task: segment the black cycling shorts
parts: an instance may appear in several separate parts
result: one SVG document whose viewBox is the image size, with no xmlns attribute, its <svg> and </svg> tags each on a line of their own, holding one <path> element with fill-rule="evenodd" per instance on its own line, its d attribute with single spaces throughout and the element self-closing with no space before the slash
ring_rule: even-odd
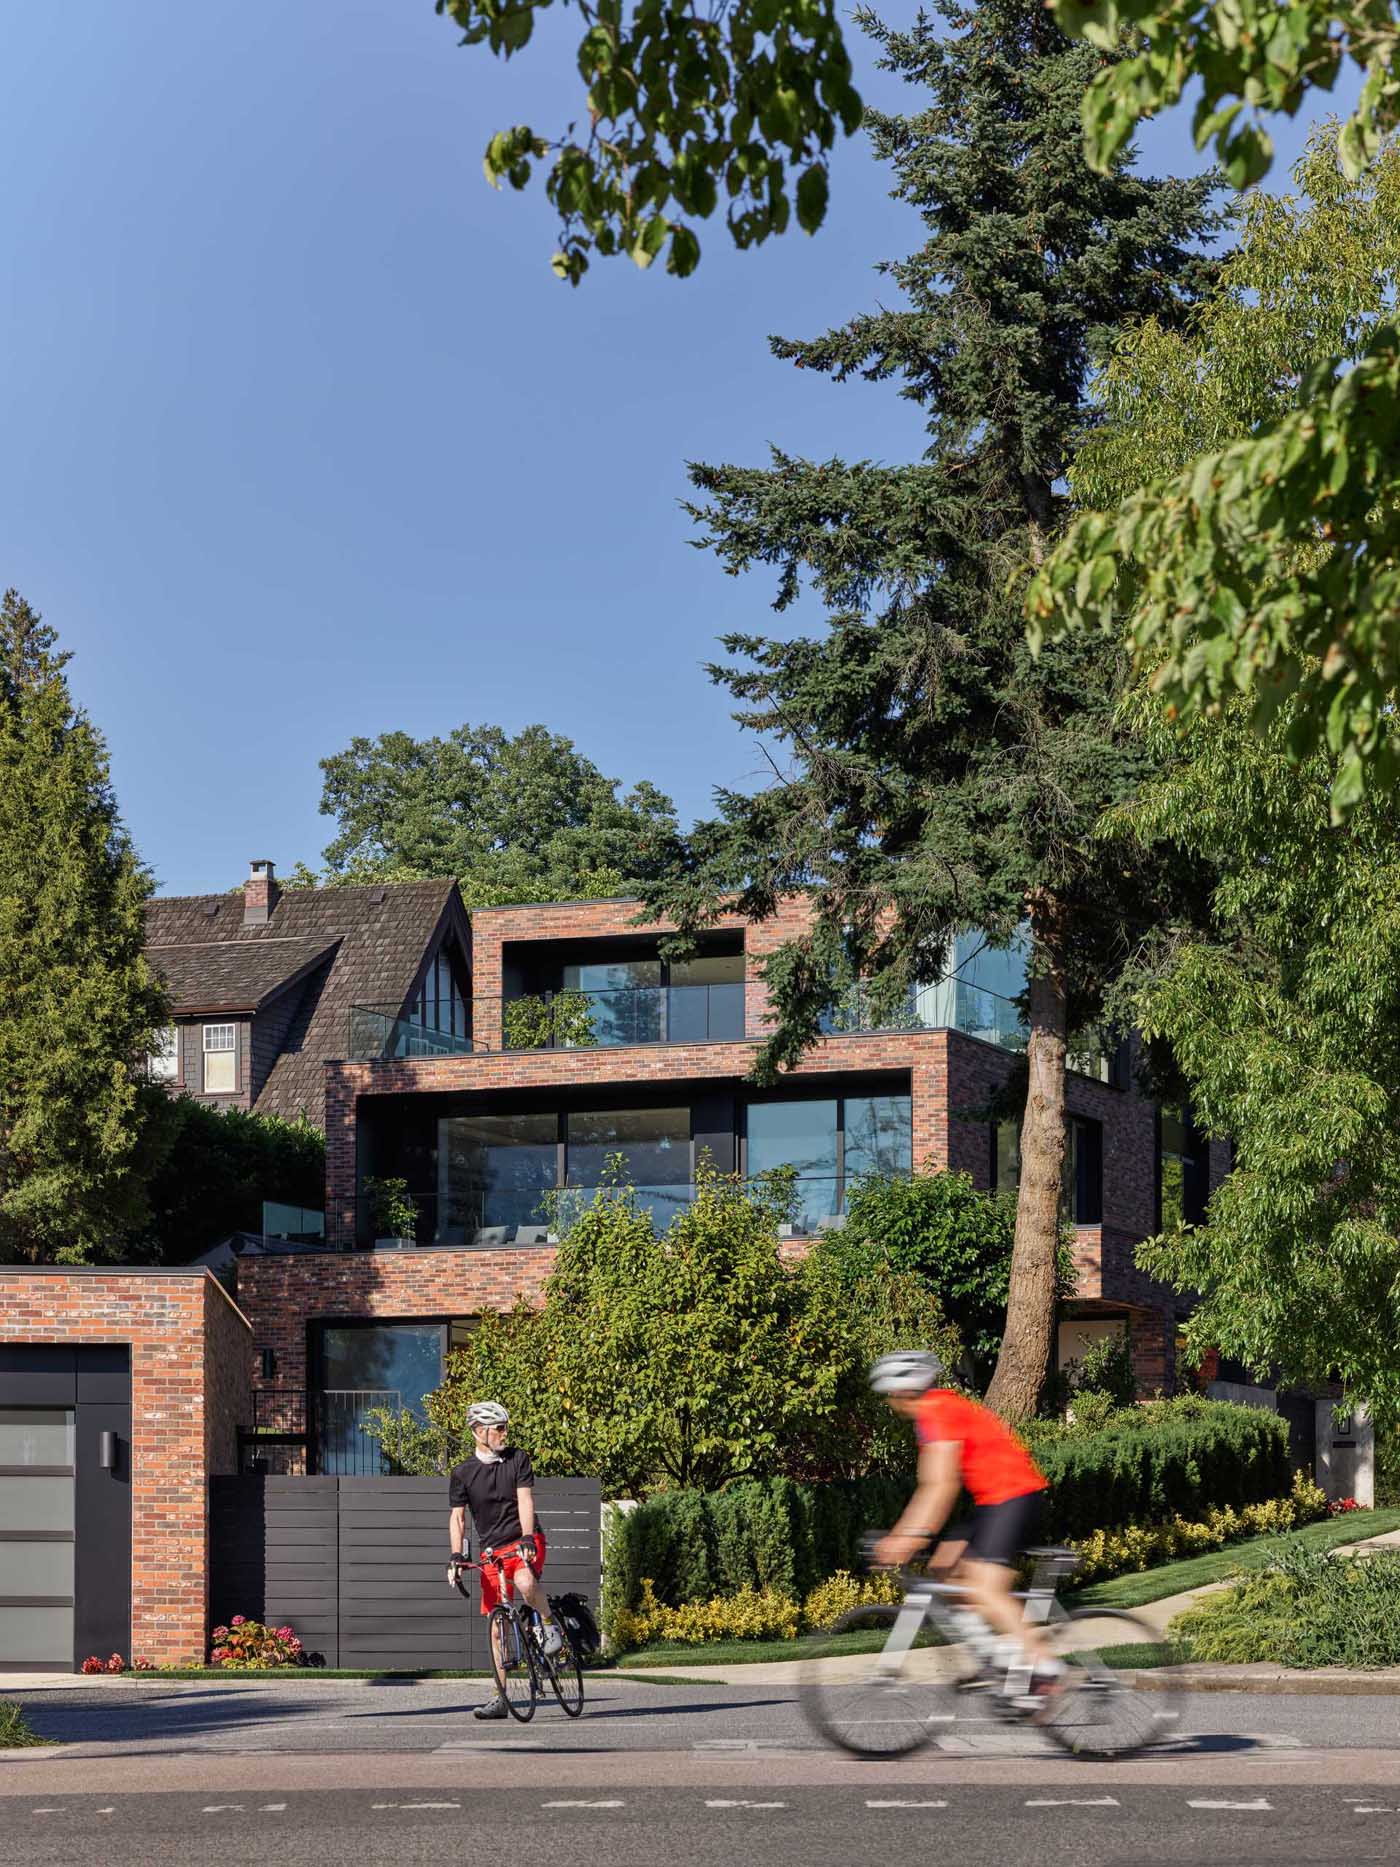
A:
<svg viewBox="0 0 1400 1867">
<path fill-rule="evenodd" d="M 1013 1567 L 1023 1550 L 1038 1541 L 1044 1512 L 1045 1491 L 1040 1489 L 993 1504 L 976 1506 L 970 1518 L 946 1531 L 942 1541 L 967 1543 L 966 1554 L 973 1559 Z"/>
</svg>

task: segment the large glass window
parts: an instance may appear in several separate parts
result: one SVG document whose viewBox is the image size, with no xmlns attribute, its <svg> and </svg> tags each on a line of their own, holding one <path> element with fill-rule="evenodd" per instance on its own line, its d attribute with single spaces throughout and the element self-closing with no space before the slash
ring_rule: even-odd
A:
<svg viewBox="0 0 1400 1867">
<path fill-rule="evenodd" d="M 173 1025 L 162 1028 L 157 1034 L 148 1058 L 148 1073 L 152 1081 L 177 1082 L 180 1075 L 179 1028 Z"/>
<path fill-rule="evenodd" d="M 357 1325 L 323 1324 L 319 1331 L 319 1384 L 315 1399 L 318 1468 L 324 1473 L 376 1474 L 385 1468 L 379 1442 L 365 1430 L 365 1418 L 373 1410 L 408 1411 L 424 1419 L 424 1399 L 444 1380 L 446 1352 L 460 1341 L 463 1324 L 430 1322 Z"/>
<path fill-rule="evenodd" d="M 939 983 L 917 987 L 914 997 L 918 1023 L 925 1028 L 952 1028 L 1012 1050 L 1024 1048 L 1025 1027 L 1015 1001 L 1026 989 L 1030 942 L 1023 932 L 1006 948 L 992 947 L 984 934 L 971 929 L 955 936 L 948 973 Z"/>
<path fill-rule="evenodd" d="M 635 1187 L 639 1204 L 649 1207 L 658 1230 L 663 1232 L 689 1199 L 691 1178 L 690 1112 L 688 1107 L 572 1112 L 567 1118 L 567 1185 L 588 1190 L 609 1183 L 611 1157 L 621 1156 L 623 1177 Z"/>
<path fill-rule="evenodd" d="M 856 1179 L 866 1176 L 894 1177 L 909 1175 L 912 1170 L 911 1098 L 900 1094 L 866 1097 L 849 1097 L 844 1100 L 844 1179 L 847 1193 Z"/>
<path fill-rule="evenodd" d="M 1190 1119 L 1189 1110 L 1168 1104 L 1160 1109 L 1158 1121 L 1158 1228 L 1160 1232 L 1182 1225 L 1197 1225 L 1205 1222 L 1209 1193 L 1209 1165 L 1208 1140 Z"/>
<path fill-rule="evenodd" d="M 447 953 L 441 949 L 431 962 L 411 1021 L 430 1031 L 462 1038 L 467 1035 L 467 1008 Z"/>
<path fill-rule="evenodd" d="M 470 1243 L 481 1229 L 538 1225 L 544 1221 L 544 1196 L 557 1185 L 558 1121 L 554 1113 L 447 1117 L 438 1124 L 439 1198 L 439 1242 Z"/>
<path fill-rule="evenodd" d="M 793 1220 L 801 1232 L 815 1231 L 821 1219 L 838 1212 L 838 1102 L 834 1099 L 752 1102 L 747 1111 L 747 1174 L 751 1179 L 784 1166 L 795 1169 L 797 1204 Z"/>
<path fill-rule="evenodd" d="M 586 997 L 593 1042 L 599 1046 L 617 1046 L 661 1041 L 662 1029 L 661 961 L 653 957 L 564 965 L 562 978 L 563 992 Z"/>
<path fill-rule="evenodd" d="M 744 956 L 740 954 L 703 956 L 668 963 L 666 1002 L 668 1040 L 674 1042 L 723 1041 L 744 1037 Z"/>
<path fill-rule="evenodd" d="M 1102 1123 L 1076 1116 L 1067 1118 L 1065 1150 L 1062 1167 L 1061 1215 L 1067 1224 L 1094 1225 L 1102 1223 L 1103 1171 Z M 1015 1192 L 1019 1187 L 1021 1162 L 1019 1125 L 1001 1122 L 992 1128 L 992 1174 L 994 1191 Z"/>
</svg>

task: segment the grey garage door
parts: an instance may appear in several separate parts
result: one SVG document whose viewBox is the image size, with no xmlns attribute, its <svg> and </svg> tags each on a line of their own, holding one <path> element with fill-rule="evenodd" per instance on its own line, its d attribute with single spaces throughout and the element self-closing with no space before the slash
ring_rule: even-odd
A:
<svg viewBox="0 0 1400 1867">
<path fill-rule="evenodd" d="M 75 1413 L 72 1409 L 0 1407 L 0 1666 L 71 1670 L 74 1652 L 75 1518 Z"/>
</svg>

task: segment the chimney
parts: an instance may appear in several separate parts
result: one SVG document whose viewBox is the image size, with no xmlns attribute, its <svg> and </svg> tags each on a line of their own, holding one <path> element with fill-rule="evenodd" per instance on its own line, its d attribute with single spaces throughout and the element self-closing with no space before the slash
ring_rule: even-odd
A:
<svg viewBox="0 0 1400 1867">
<path fill-rule="evenodd" d="M 249 877 L 245 883 L 243 923 L 245 927 L 263 926 L 267 924 L 278 899 L 280 891 L 275 878 L 273 861 L 264 859 L 251 861 Z"/>
</svg>

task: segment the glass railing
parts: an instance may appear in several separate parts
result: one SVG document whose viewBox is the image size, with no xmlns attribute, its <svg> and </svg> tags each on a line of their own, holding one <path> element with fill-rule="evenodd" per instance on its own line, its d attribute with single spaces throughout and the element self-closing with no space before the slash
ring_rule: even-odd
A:
<svg viewBox="0 0 1400 1867">
<path fill-rule="evenodd" d="M 429 1058 L 470 1053 L 472 1041 L 467 1036 L 433 1030 L 411 1019 L 399 1016 L 399 1005 L 351 1005 L 348 1016 L 347 1057 L 353 1060 Z"/>
<path fill-rule="evenodd" d="M 745 1035 L 745 984 L 739 981 L 714 984 L 624 987 L 598 990 L 563 990 L 521 995 L 501 1001 L 501 1047 L 508 1050 L 573 1049 L 742 1040 Z"/>
<path fill-rule="evenodd" d="M 952 977 L 935 986 L 913 987 L 895 1007 L 877 1006 L 875 994 L 865 981 L 852 985 L 823 1017 L 820 1026 L 826 1036 L 908 1032 L 953 1029 L 1011 1051 L 1024 1051 L 1028 1030 L 1014 1001 Z"/>
<path fill-rule="evenodd" d="M 541 1246 L 556 1243 L 585 1210 L 600 1199 L 627 1197 L 629 1191 L 639 1208 L 649 1213 L 655 1232 L 666 1232 L 677 1217 L 692 1205 L 697 1194 L 695 1184 L 639 1184 L 630 1188 L 611 1184 L 573 1185 L 540 1195 L 533 1205 L 529 1194 L 493 1198 L 467 1195 L 448 1204 L 444 1233 L 436 1243 L 482 1249 Z M 792 1219 L 784 1235 L 811 1236 L 840 1226 L 838 1181 L 832 1175 L 796 1178 Z"/>
<path fill-rule="evenodd" d="M 261 1235 L 265 1240 L 304 1242 L 319 1242 L 324 1240 L 325 1232 L 324 1212 L 266 1200 L 262 1202 Z"/>
</svg>

